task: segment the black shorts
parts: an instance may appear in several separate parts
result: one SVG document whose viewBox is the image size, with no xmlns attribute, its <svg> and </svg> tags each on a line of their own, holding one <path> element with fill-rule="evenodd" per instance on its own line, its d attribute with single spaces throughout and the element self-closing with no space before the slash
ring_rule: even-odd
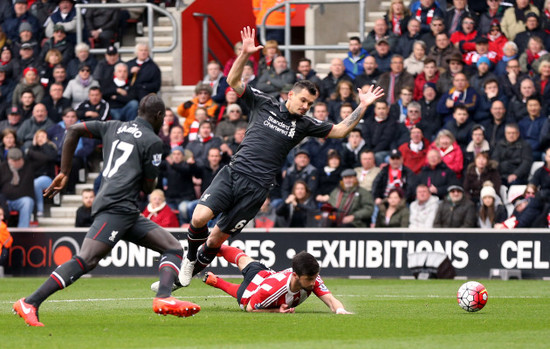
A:
<svg viewBox="0 0 550 349">
<path fill-rule="evenodd" d="M 121 239 L 132 242 L 137 242 L 144 238 L 148 232 L 161 227 L 138 213 L 124 214 L 118 214 L 106 212 L 101 212 L 95 216 L 94 221 L 85 237 L 95 240 L 101 241 L 113 247 Z"/>
<path fill-rule="evenodd" d="M 244 279 L 238 289 L 237 294 L 237 299 L 239 306 L 241 303 L 242 296 L 246 289 L 250 283 L 259 272 L 265 270 L 271 270 L 267 266 L 257 261 L 252 261 L 242 270 L 242 274 Z"/>
<path fill-rule="evenodd" d="M 254 218 L 268 196 L 269 189 L 263 187 L 253 181 L 231 169 L 229 166 L 224 166 L 215 177 L 210 185 L 205 191 L 199 200 L 199 204 L 206 206 L 212 210 L 215 216 L 221 213 L 217 224 L 221 231 L 225 233 L 233 236 L 238 234 L 250 220 Z"/>
</svg>

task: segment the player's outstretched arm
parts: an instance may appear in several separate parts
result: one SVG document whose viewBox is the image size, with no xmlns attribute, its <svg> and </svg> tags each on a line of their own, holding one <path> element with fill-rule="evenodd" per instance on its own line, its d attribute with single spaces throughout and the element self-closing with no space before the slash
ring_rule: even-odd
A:
<svg viewBox="0 0 550 349">
<path fill-rule="evenodd" d="M 83 123 L 78 123 L 69 127 L 63 144 L 60 172 L 53 180 L 51 185 L 45 190 L 44 195 L 46 197 L 52 198 L 58 193 L 67 185 L 68 179 L 72 166 L 72 161 L 79 139 L 89 133 Z"/>
<path fill-rule="evenodd" d="M 259 312 L 280 313 L 292 313 L 296 312 L 294 307 L 290 308 L 287 304 L 282 304 L 280 307 L 276 308 L 259 309 L 255 309 L 250 306 L 250 304 L 248 304 L 246 310 L 248 312 Z"/>
<path fill-rule="evenodd" d="M 367 107 L 374 103 L 378 99 L 384 96 L 384 90 L 378 86 L 370 85 L 366 92 L 364 93 L 358 88 L 358 96 L 360 100 L 359 106 L 345 119 L 339 123 L 334 126 L 328 136 L 330 138 L 342 138 L 347 136 L 357 125 L 366 111 Z"/>
<path fill-rule="evenodd" d="M 333 313 L 338 314 L 353 314 L 352 312 L 348 312 L 344 307 L 342 303 L 331 294 L 333 293 L 329 293 L 319 297 L 331 310 Z"/>
<path fill-rule="evenodd" d="M 250 56 L 263 48 L 264 47 L 260 45 L 255 47 L 255 30 L 247 26 L 241 30 L 241 36 L 243 45 L 241 53 L 237 57 L 228 74 L 227 79 L 228 84 L 234 89 L 239 96 L 244 92 L 245 85 L 241 81 L 241 79 L 244 67 Z"/>
</svg>

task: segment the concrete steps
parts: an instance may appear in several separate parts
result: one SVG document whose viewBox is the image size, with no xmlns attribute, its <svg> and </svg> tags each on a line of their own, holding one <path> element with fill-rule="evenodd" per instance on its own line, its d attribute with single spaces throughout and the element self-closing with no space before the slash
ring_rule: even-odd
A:
<svg viewBox="0 0 550 349">
<path fill-rule="evenodd" d="M 43 217 L 38 219 L 40 227 L 68 227 L 66 228 L 74 227 L 76 212 L 77 210 L 82 204 L 81 194 L 83 189 L 93 189 L 93 184 L 99 173 L 89 173 L 87 177 L 87 183 L 80 183 L 76 185 L 75 195 L 63 195 L 61 198 L 61 206 L 54 206 L 50 207 L 50 217 Z"/>
</svg>

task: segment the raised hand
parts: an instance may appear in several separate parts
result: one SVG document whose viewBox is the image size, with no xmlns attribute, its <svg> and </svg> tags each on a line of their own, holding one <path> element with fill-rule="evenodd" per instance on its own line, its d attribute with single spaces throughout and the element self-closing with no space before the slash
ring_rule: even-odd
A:
<svg viewBox="0 0 550 349">
<path fill-rule="evenodd" d="M 365 93 L 363 93 L 361 89 L 358 89 L 358 96 L 362 105 L 365 107 L 370 105 L 376 101 L 378 99 L 384 96 L 384 91 L 381 87 L 372 85 L 370 85 Z"/>
<path fill-rule="evenodd" d="M 241 30 L 241 36 L 243 45 L 242 47 L 242 51 L 244 54 L 251 55 L 257 52 L 262 49 L 263 49 L 263 45 L 255 46 L 255 30 L 250 28 L 248 25 Z"/>
</svg>

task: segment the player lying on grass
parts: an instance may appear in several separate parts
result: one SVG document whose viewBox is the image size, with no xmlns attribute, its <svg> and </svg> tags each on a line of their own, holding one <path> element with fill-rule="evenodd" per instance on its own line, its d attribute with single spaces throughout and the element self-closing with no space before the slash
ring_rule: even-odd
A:
<svg viewBox="0 0 550 349">
<path fill-rule="evenodd" d="M 61 191 L 67 184 L 72 165 L 73 154 L 81 137 L 97 138 L 102 140 L 105 161 L 101 186 L 92 207 L 93 223 L 86 235 L 79 253 L 53 271 L 49 278 L 31 295 L 16 302 L 13 306 L 14 312 L 23 318 L 29 326 L 45 326 L 38 320 L 38 308 L 52 294 L 67 287 L 97 266 L 98 262 L 109 253 L 119 240 L 130 241 L 158 252 L 162 254 L 159 269 L 159 285 L 156 297 L 153 301 L 153 310 L 159 314 L 168 314 L 183 317 L 191 316 L 200 311 L 200 307 L 192 303 L 179 300 L 171 296 L 172 286 L 179 272 L 183 254 L 182 246 L 174 236 L 153 222 L 140 215 L 137 202 L 141 190 L 150 194 L 155 187 L 162 153 L 162 142 L 158 136 L 165 114 L 165 106 L 161 98 L 150 93 L 141 100 L 138 111 L 138 117 L 133 121 L 126 122 L 114 121 L 88 121 L 76 124 L 68 128 L 62 151 L 60 172 L 46 190 L 44 195 L 52 197 Z"/>
<path fill-rule="evenodd" d="M 293 313 L 296 307 L 308 298 L 312 292 L 318 297 L 336 314 L 350 314 L 339 300 L 335 298 L 325 285 L 319 274 L 320 267 L 315 258 L 310 254 L 303 251 L 295 255 L 292 261 L 292 267 L 280 272 L 276 272 L 268 268 L 263 264 L 251 258 L 238 248 L 222 245 L 218 254 L 231 263 L 235 264 L 241 270 L 244 280 L 241 284 L 235 284 L 228 282 L 212 273 L 208 272 L 204 280 L 206 284 L 222 290 L 236 299 L 243 310 L 257 312 L 268 312 Z"/>
</svg>

